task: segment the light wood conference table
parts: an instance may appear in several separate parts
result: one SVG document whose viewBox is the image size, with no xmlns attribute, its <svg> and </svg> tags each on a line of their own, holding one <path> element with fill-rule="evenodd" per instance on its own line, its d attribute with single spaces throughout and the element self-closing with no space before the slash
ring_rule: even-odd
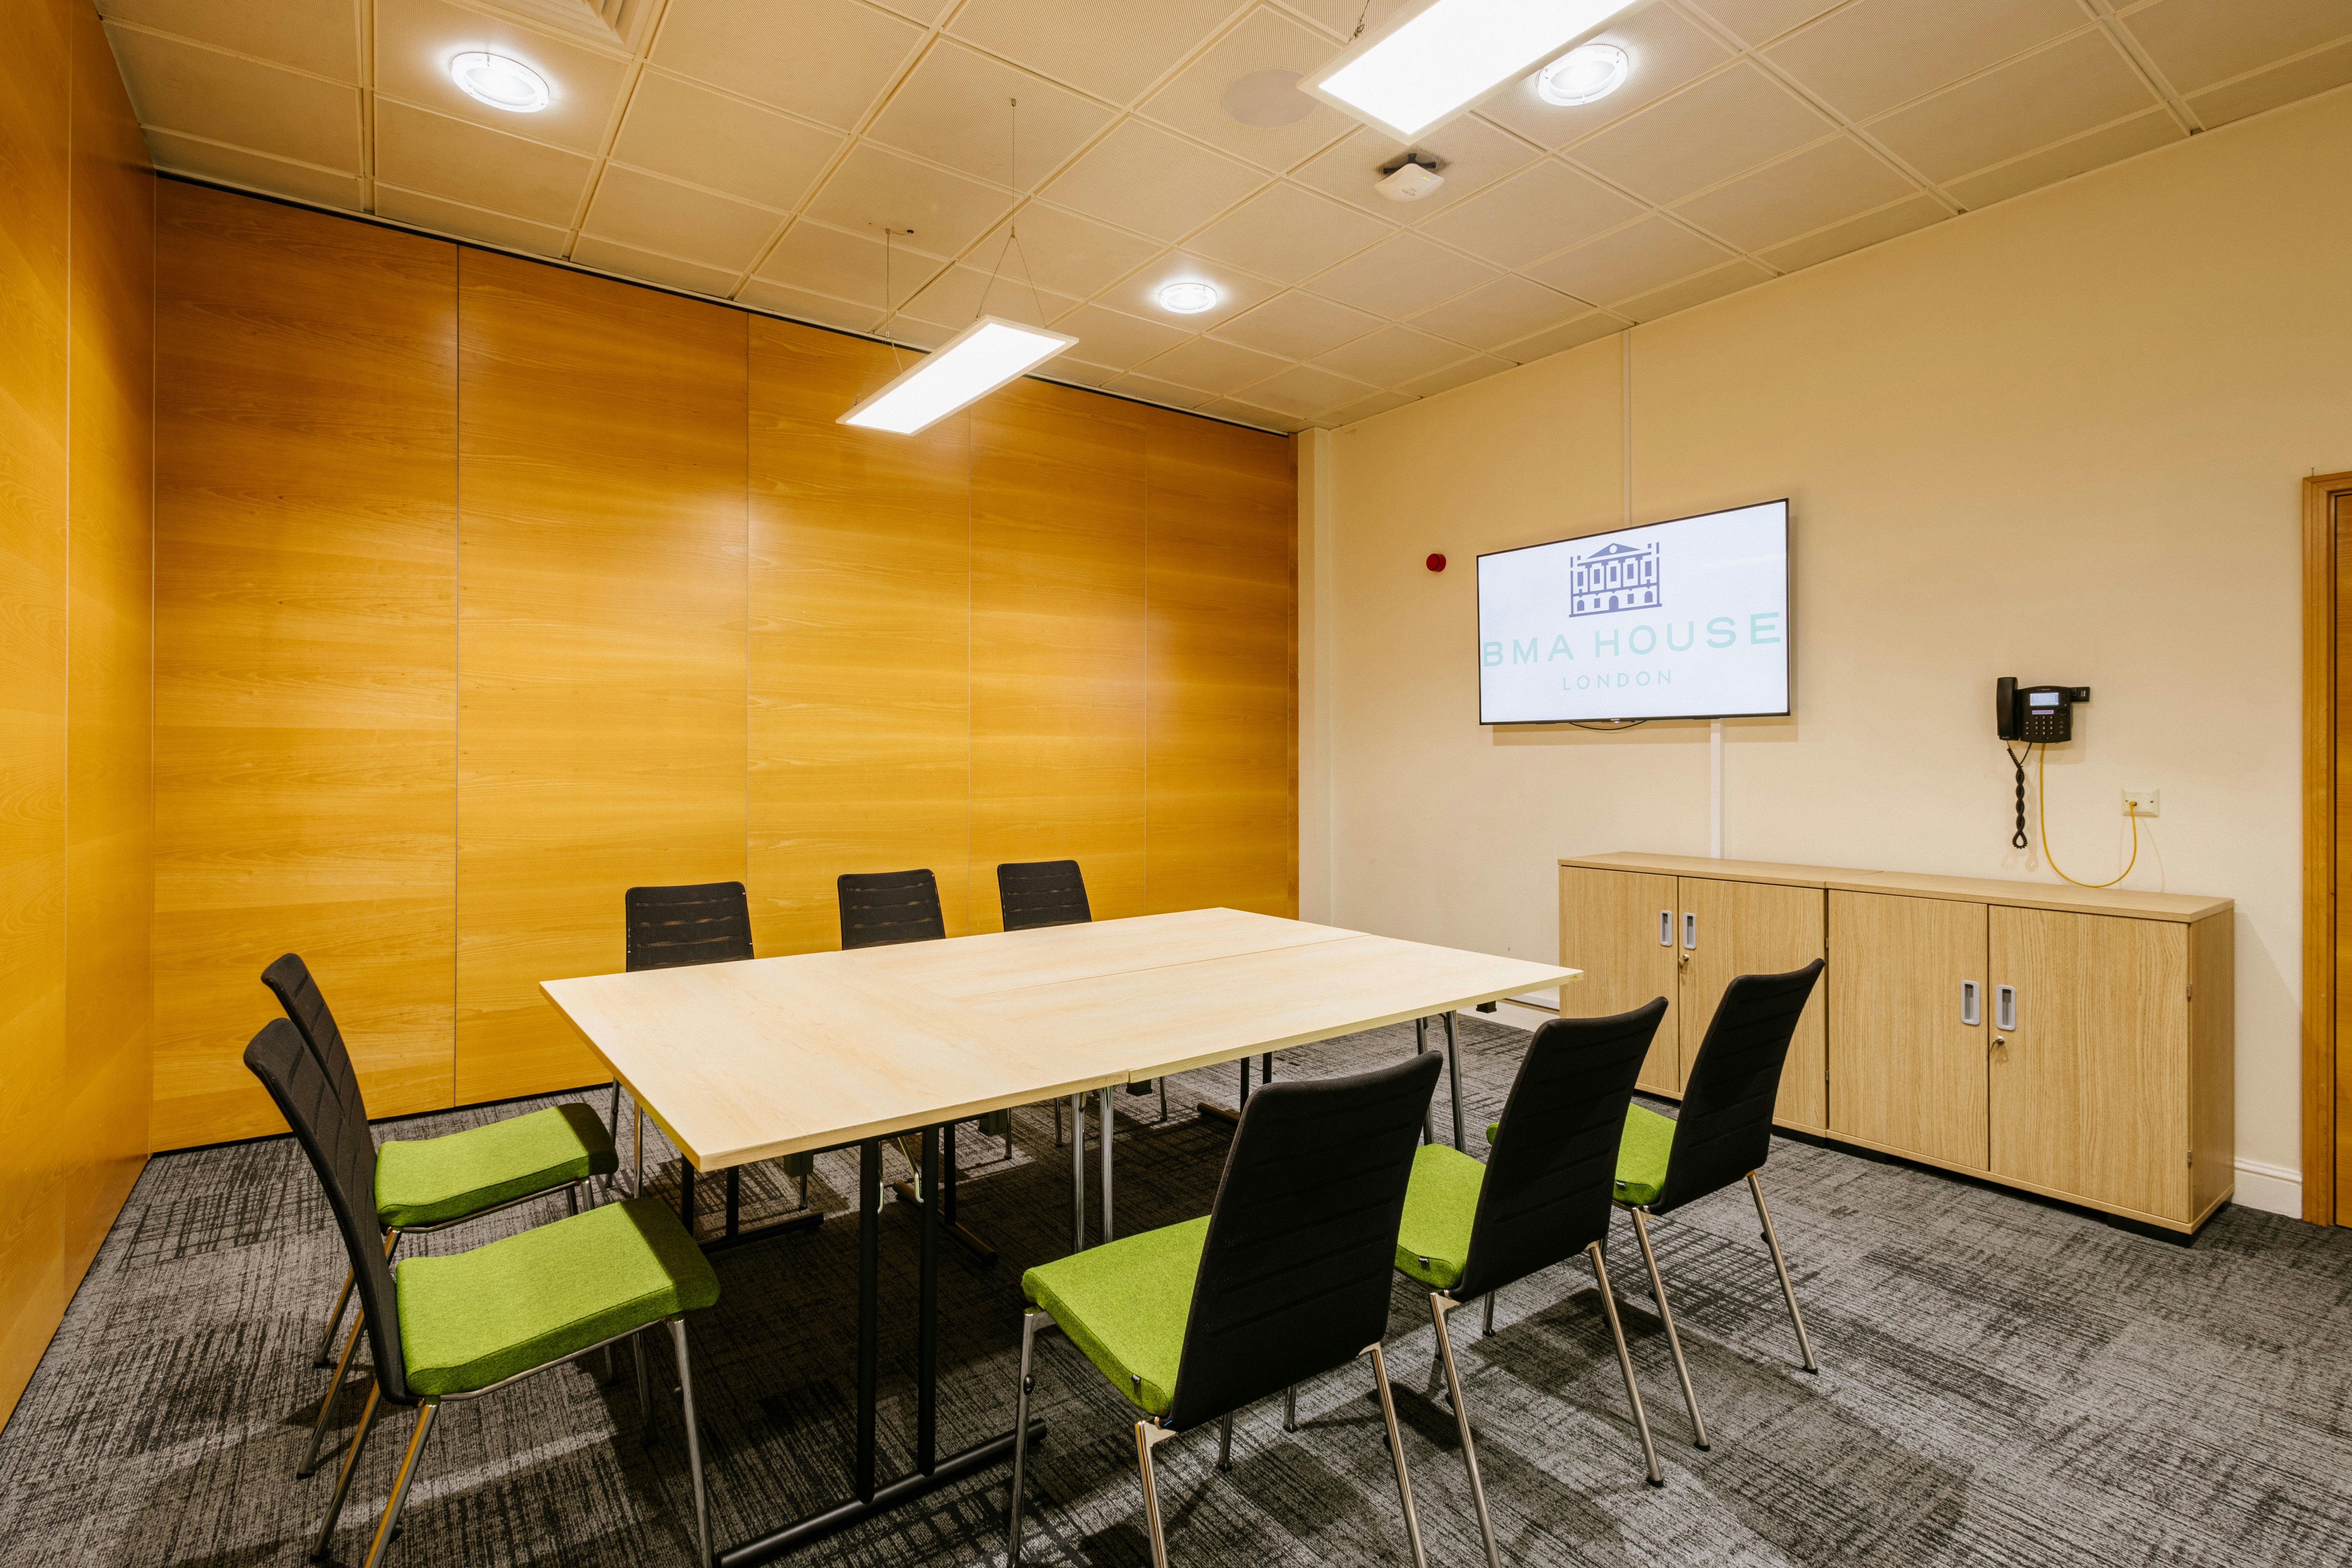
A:
<svg viewBox="0 0 2352 1568">
<path fill-rule="evenodd" d="M 1104 1095 L 1101 1149 L 1108 1232 L 1110 1089 L 1576 981 L 1580 972 L 1220 908 L 857 950 L 544 982 L 542 988 L 695 1169 L 706 1173 L 788 1154 L 858 1144 L 861 1151 L 858 1426 L 852 1500 L 776 1529 L 719 1556 L 726 1568 L 769 1559 L 1011 1456 L 1011 1432 L 943 1459 L 935 1453 L 936 1285 L 939 1129 L 990 1111 L 1093 1092 Z M 905 1479 L 877 1488 L 875 1454 L 880 1139 L 919 1131 L 923 1148 L 916 1467 Z M 1083 1136 L 1073 1136 L 1075 1178 L 1083 1183 Z"/>
</svg>

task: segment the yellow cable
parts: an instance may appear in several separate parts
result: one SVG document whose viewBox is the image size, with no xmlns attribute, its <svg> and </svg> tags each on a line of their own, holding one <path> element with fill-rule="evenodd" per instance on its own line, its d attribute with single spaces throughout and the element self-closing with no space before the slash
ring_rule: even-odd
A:
<svg viewBox="0 0 2352 1568">
<path fill-rule="evenodd" d="M 2095 884 L 2082 882 L 2067 874 L 2056 865 L 2050 845 L 2046 826 L 2046 792 L 2043 782 L 2047 751 L 2044 745 L 2036 761 L 2036 805 L 2044 857 L 2051 868 L 2063 879 L 2074 885 L 2089 889 L 2101 889 L 2112 887 L 2127 878 L 2136 864 L 2137 845 L 2137 811 L 2129 813 L 2133 824 L 2131 857 L 2123 871 L 2108 882 Z"/>
</svg>

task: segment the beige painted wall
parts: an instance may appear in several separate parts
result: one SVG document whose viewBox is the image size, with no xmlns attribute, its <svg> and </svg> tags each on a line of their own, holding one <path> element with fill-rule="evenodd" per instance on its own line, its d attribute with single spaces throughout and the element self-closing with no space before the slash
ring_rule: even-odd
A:
<svg viewBox="0 0 2352 1568">
<path fill-rule="evenodd" d="M 2298 1166 L 2299 484 L 2308 472 L 2352 468 L 2352 91 L 2340 91 L 2132 162 L 1520 369 L 1335 433 L 1320 627 L 1329 665 L 1302 676 L 1328 703 L 1331 918 L 1354 928 L 1537 958 L 1555 949 L 1554 858 L 1616 848 L 1707 852 L 1707 726 L 1661 723 L 1622 735 L 1476 724 L 1474 555 L 1480 552 L 1788 495 L 1794 501 L 1797 717 L 1727 724 L 1725 854 L 1736 857 L 2054 880 L 2041 853 L 2011 850 L 2011 772 L 1990 726 L 1990 682 L 2000 674 L 2095 687 L 2073 743 L 2050 757 L 2050 831 L 2069 872 L 2100 881 L 2123 865 L 2122 787 L 2164 792 L 2128 887 L 2229 895 L 2238 900 L 2239 1143 L 2243 1202 Z"/>
</svg>

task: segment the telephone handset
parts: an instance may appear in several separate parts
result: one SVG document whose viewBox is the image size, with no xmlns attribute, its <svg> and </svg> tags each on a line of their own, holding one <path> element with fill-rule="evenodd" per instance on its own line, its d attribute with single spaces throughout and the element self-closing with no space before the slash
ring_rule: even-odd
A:
<svg viewBox="0 0 2352 1568">
<path fill-rule="evenodd" d="M 2072 706 L 2091 701 L 2090 688 L 2047 685 L 2021 689 L 2015 678 L 2003 677 L 1997 679 L 1996 702 L 1997 736 L 2005 741 L 2022 741 L 2029 745 L 2071 742 Z"/>
</svg>

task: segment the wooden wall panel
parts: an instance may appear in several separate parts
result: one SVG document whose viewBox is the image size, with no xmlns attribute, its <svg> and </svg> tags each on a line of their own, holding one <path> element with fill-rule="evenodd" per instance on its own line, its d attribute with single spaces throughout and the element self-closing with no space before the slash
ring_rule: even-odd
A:
<svg viewBox="0 0 2352 1568">
<path fill-rule="evenodd" d="M 971 922 L 976 931 L 1001 929 L 993 868 L 1005 861 L 1071 858 L 1079 860 L 1097 920 L 1145 912 L 1148 732 L 1146 426 L 1144 407 L 1043 382 L 1016 382 L 971 409 L 972 822 Z"/>
<path fill-rule="evenodd" d="M 741 879 L 746 847 L 747 320 L 742 312 L 471 249 L 460 261 L 462 569 L 458 812 L 457 1099 L 467 1103 L 587 1083 L 605 1075 L 537 987 L 543 979 L 617 971 L 624 965 L 623 893 L 631 885 Z"/>
<path fill-rule="evenodd" d="M 1154 408 L 1146 410 L 1149 524 L 1148 591 L 1150 667 L 1146 884 L 1150 912 L 1225 905 L 1287 918 L 1297 909 L 1296 609 L 1297 513 L 1292 445 L 1287 439 Z"/>
<path fill-rule="evenodd" d="M 956 415 L 909 438 L 839 425 L 838 416 L 898 373 L 893 352 L 881 344 L 758 317 L 751 321 L 751 611 L 749 882 L 756 951 L 763 955 L 835 948 L 839 939 L 835 878 L 845 872 L 932 868 L 951 936 L 969 929 L 967 869 L 971 850 L 971 530 L 969 420 Z"/>
<path fill-rule="evenodd" d="M 282 1123 L 240 1060 L 245 1042 L 277 1009 L 257 975 L 281 951 L 301 952 L 339 1016 L 375 1116 L 450 1104 L 454 809 L 456 248 L 447 244 L 173 182 L 159 188 L 156 604 L 155 1146 L 165 1148 L 264 1133 Z"/>
</svg>

